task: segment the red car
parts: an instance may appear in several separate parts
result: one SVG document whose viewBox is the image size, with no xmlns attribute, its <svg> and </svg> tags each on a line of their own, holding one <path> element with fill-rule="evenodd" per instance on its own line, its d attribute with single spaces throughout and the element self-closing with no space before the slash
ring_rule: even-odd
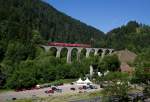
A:
<svg viewBox="0 0 150 102">
<path fill-rule="evenodd" d="M 54 90 L 49 89 L 51 90 L 47 90 L 44 92 L 48 94 L 49 93 L 54 93 Z"/>
</svg>

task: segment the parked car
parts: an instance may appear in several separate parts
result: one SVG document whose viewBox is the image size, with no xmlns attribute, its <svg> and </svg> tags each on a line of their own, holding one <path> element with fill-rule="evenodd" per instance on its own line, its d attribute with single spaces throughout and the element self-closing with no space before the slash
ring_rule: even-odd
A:
<svg viewBox="0 0 150 102">
<path fill-rule="evenodd" d="M 84 85 L 82 88 L 86 90 L 87 88 L 88 87 Z"/>
<path fill-rule="evenodd" d="M 89 85 L 89 88 L 92 89 L 97 89 L 97 86 L 91 85 Z"/>
<path fill-rule="evenodd" d="M 94 86 L 93 85 L 89 85 L 89 86 L 90 89 L 94 89 Z"/>
<path fill-rule="evenodd" d="M 56 92 L 60 92 L 61 94 L 62 90 L 63 89 L 59 89 L 57 88 Z"/>
<path fill-rule="evenodd" d="M 74 85 L 74 82 L 72 82 L 69 84 Z"/>
<path fill-rule="evenodd" d="M 54 93 L 54 90 L 50 89 L 51 90 L 47 90 L 44 92 L 48 94 L 49 93 Z"/>
<path fill-rule="evenodd" d="M 84 88 L 82 87 L 77 88 L 80 90 L 81 90 Z"/>
<path fill-rule="evenodd" d="M 74 91 L 75 89 L 76 88 L 71 87 L 73 88 L 71 88 L 69 89 Z"/>
<path fill-rule="evenodd" d="M 13 96 L 12 100 L 16 100 L 15 96 L 14 98 Z"/>
<path fill-rule="evenodd" d="M 58 89 L 56 88 L 58 87 L 54 86 L 52 87 L 51 87 L 53 91 L 56 91 Z"/>
</svg>

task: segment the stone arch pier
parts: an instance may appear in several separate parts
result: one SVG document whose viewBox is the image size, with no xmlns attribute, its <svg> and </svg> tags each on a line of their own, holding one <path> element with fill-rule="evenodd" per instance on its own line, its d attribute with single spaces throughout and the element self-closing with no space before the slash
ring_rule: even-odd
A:
<svg viewBox="0 0 150 102">
<path fill-rule="evenodd" d="M 72 50 L 75 49 L 77 49 L 77 60 L 80 61 L 81 50 L 82 51 L 84 49 L 86 49 L 86 57 L 87 59 L 90 55 L 90 52 L 93 51 L 94 51 L 94 55 L 96 56 L 97 55 L 101 55 L 101 59 L 102 58 L 107 54 L 112 54 L 114 50 L 115 49 L 103 48 L 89 48 L 75 47 L 70 47 L 56 46 L 49 46 L 41 45 L 42 49 L 43 47 L 46 52 L 50 51 L 49 50 L 49 49 L 54 48 L 56 48 L 56 57 L 59 58 L 60 58 L 61 52 L 63 48 L 66 48 L 67 50 L 67 63 L 71 63 L 72 59 L 71 61 Z M 101 54 L 98 53 L 101 52 Z"/>
</svg>

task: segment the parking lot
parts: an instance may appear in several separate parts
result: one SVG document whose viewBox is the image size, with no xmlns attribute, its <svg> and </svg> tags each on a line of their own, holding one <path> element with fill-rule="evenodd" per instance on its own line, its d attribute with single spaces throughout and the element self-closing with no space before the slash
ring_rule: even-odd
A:
<svg viewBox="0 0 150 102">
<path fill-rule="evenodd" d="M 101 89 L 98 85 L 93 85 L 96 87 L 94 88 L 86 88 L 82 86 L 84 85 L 76 85 L 64 84 L 66 85 L 57 86 L 56 88 L 62 91 L 57 91 L 57 90 L 53 92 L 52 91 L 48 92 L 50 90 L 52 90 L 52 87 L 42 88 L 38 89 L 26 90 L 17 92 L 15 91 L 10 91 L 2 93 L 0 93 L 0 102 L 3 102 L 7 100 L 18 99 L 33 98 L 38 97 L 42 98 L 43 97 L 48 97 L 52 95 L 59 95 L 70 94 L 77 93 L 90 92 L 98 90 L 102 90 Z"/>
</svg>

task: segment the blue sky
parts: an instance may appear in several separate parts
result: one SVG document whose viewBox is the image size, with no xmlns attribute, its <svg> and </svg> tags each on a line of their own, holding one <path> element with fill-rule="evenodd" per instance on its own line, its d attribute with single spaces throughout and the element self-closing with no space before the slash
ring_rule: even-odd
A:
<svg viewBox="0 0 150 102">
<path fill-rule="evenodd" d="M 58 10 L 65 13 L 66 14 L 87 24 L 92 26 L 105 32 L 107 32 L 111 30 L 112 29 L 127 23 L 127 22 L 131 20 L 135 20 L 141 23 L 147 24 L 150 25 L 150 0 L 43 0 L 50 4 Z"/>
</svg>

